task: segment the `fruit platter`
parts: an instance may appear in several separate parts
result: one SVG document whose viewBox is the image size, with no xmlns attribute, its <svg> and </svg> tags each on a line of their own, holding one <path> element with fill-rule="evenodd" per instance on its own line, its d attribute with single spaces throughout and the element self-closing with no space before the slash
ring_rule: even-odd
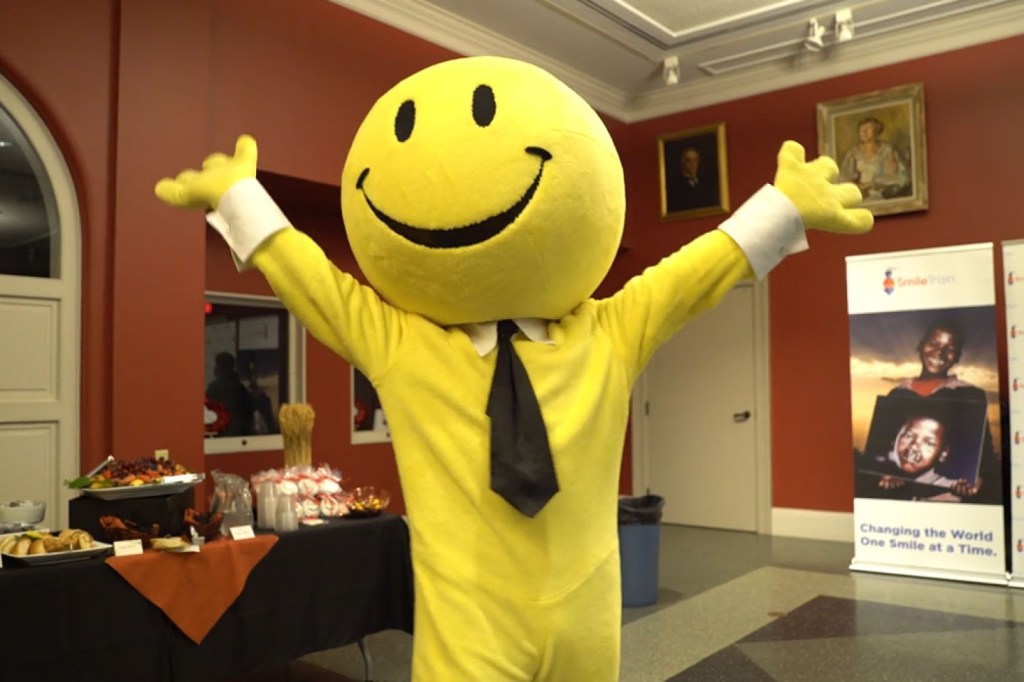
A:
<svg viewBox="0 0 1024 682">
<path fill-rule="evenodd" d="M 185 491 L 204 480 L 206 474 L 189 472 L 186 467 L 169 459 L 142 458 L 131 460 L 119 460 L 110 455 L 106 460 L 93 470 L 76 479 L 65 482 L 69 488 L 78 490 L 84 495 L 109 500 L 150 497 L 173 494 Z"/>
</svg>

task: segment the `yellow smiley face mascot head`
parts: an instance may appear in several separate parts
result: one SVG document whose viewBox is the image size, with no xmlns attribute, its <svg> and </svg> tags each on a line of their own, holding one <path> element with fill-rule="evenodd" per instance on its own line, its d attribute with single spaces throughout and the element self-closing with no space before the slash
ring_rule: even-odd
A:
<svg viewBox="0 0 1024 682">
<path fill-rule="evenodd" d="M 610 135 L 596 113 L 577 94 L 540 68 L 510 59 L 481 57 L 460 59 L 432 66 L 400 82 L 377 101 L 356 134 L 342 174 L 342 201 L 345 226 L 356 258 L 372 285 L 391 303 L 445 325 L 528 317 L 560 320 L 592 293 L 608 271 L 621 238 L 625 206 L 623 171 Z"/>
</svg>

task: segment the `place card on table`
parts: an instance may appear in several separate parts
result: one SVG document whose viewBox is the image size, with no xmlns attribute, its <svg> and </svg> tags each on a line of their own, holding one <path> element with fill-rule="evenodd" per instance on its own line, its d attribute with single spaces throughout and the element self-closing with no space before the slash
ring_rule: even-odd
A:
<svg viewBox="0 0 1024 682">
<path fill-rule="evenodd" d="M 243 526 L 234 526 L 229 529 L 231 536 L 235 540 L 251 539 L 255 537 L 253 529 L 251 525 L 245 525 Z"/>
<path fill-rule="evenodd" d="M 131 540 L 115 541 L 113 544 L 115 556 L 127 556 L 143 554 L 143 547 L 141 539 L 129 539 Z"/>
</svg>

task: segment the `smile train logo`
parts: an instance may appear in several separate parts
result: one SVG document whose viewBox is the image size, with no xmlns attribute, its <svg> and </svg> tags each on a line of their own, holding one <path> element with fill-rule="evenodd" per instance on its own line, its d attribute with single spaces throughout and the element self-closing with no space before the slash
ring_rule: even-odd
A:
<svg viewBox="0 0 1024 682">
<path fill-rule="evenodd" d="M 895 281 L 892 276 L 892 269 L 885 269 L 885 277 L 883 281 L 883 286 L 884 292 L 888 295 L 894 294 L 895 288 Z"/>
</svg>

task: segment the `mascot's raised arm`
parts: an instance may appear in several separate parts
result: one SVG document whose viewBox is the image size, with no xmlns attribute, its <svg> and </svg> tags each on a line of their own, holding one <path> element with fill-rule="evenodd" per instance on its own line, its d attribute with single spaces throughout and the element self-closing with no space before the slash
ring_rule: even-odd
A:
<svg viewBox="0 0 1024 682">
<path fill-rule="evenodd" d="M 233 156 L 213 155 L 201 167 L 158 182 L 156 194 L 171 205 L 212 209 L 208 221 L 223 235 L 241 266 L 258 268 L 291 312 L 321 341 L 362 371 L 375 386 L 389 421 L 410 526 L 416 590 L 413 679 L 426 681 L 611 680 L 618 678 L 621 601 L 617 532 L 617 492 L 631 386 L 655 350 L 694 315 L 714 305 L 741 277 L 762 277 L 787 254 L 805 247 L 804 227 L 843 232 L 866 232 L 873 222 L 855 186 L 833 184 L 837 165 L 827 157 L 805 163 L 803 149 L 792 141 L 782 145 L 774 185 L 766 185 L 722 224 L 638 275 L 610 299 L 590 298 L 610 268 L 622 235 L 625 209 L 624 174 L 611 137 L 597 115 L 576 93 L 538 67 L 505 58 L 473 57 L 436 64 L 398 83 L 375 103 L 355 135 L 341 178 L 342 211 L 349 242 L 372 289 L 334 267 L 314 242 L 292 226 L 256 180 L 256 141 L 241 136 Z"/>
</svg>

